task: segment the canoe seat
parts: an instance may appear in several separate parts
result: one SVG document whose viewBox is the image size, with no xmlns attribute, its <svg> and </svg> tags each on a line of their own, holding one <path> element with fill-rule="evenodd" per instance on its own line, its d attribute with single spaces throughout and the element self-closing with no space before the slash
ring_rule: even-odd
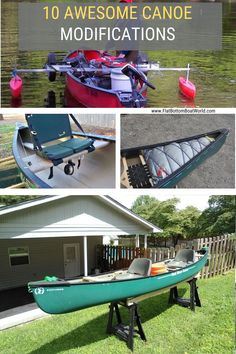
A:
<svg viewBox="0 0 236 354">
<path fill-rule="evenodd" d="M 183 268 L 192 263 L 195 261 L 195 251 L 190 249 L 183 249 L 178 251 L 174 260 L 167 263 L 167 267 L 171 269 L 178 268 Z"/>
<path fill-rule="evenodd" d="M 152 178 L 158 181 L 170 175 L 181 167 L 207 147 L 214 139 L 210 137 L 207 136 L 203 137 L 177 143 L 172 143 L 166 144 L 162 146 L 161 145 L 154 148 L 148 149 L 144 149 L 143 152 L 146 164 L 147 164 Z"/>
<path fill-rule="evenodd" d="M 86 139 L 72 138 L 61 143 L 44 147 L 42 149 L 43 154 L 45 154 L 48 159 L 53 160 L 63 159 L 64 158 L 87 149 L 91 148 L 93 144 L 93 140 L 91 139 Z"/>
<path fill-rule="evenodd" d="M 50 160 L 55 160 L 62 159 L 68 156 L 72 155 L 73 151 L 69 148 L 64 147 L 59 144 L 55 144 L 57 145 L 53 145 L 42 148 L 42 153 Z"/>
<path fill-rule="evenodd" d="M 116 280 L 130 279 L 135 278 L 150 276 L 151 272 L 152 261 L 150 259 L 144 258 L 135 258 L 132 262 L 127 271 L 127 273 L 121 274 L 116 276 Z"/>
<path fill-rule="evenodd" d="M 81 151 L 86 150 L 89 152 L 95 150 L 94 145 L 94 140 L 89 138 L 85 139 L 74 138 L 71 128 L 69 117 L 69 115 L 65 114 L 27 114 L 26 118 L 30 131 L 34 147 L 34 148 L 39 154 L 43 154 L 47 159 L 52 160 L 53 164 L 57 165 L 63 162 L 63 158 L 69 157 L 76 153 L 83 152 Z M 80 124 L 75 120 L 76 125 Z M 63 141 L 59 141 L 62 139 L 67 139 Z"/>
<path fill-rule="evenodd" d="M 69 140 L 65 141 L 62 143 L 60 143 L 60 146 L 62 146 L 66 148 L 72 149 L 73 151 L 73 153 L 77 153 L 89 148 L 93 143 L 94 141 L 91 139 L 86 139 L 72 138 Z"/>
</svg>

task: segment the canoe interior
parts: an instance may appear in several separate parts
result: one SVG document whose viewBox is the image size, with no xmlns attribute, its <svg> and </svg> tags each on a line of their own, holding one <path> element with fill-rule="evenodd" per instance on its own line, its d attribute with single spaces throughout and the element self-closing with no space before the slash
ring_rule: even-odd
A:
<svg viewBox="0 0 236 354">
<path fill-rule="evenodd" d="M 85 152 L 72 155 L 72 156 L 59 165 L 53 167 L 53 179 L 48 179 L 51 168 L 54 164 L 39 154 L 35 152 L 28 127 L 20 127 L 17 132 L 14 146 L 13 147 L 13 153 L 16 161 L 20 169 L 29 181 L 39 187 L 48 188 L 115 188 L 115 144 L 113 138 L 101 137 L 96 136 L 94 144 L 96 150 L 90 153 Z M 66 175 L 64 172 L 64 168 L 69 159 L 75 163 L 75 170 L 73 175 Z M 82 134 L 78 134 L 73 137 L 83 138 Z M 78 164 L 78 160 L 80 160 L 80 165 L 77 169 Z M 56 141 L 53 142 L 55 145 Z"/>
<path fill-rule="evenodd" d="M 134 148 L 125 149 L 121 150 L 121 186 L 127 188 L 164 188 L 173 187 L 206 159 L 216 153 L 224 143 L 228 134 L 228 129 L 219 130 L 187 138 L 178 140 Z"/>
<path fill-rule="evenodd" d="M 91 78 L 81 81 L 81 79 L 73 72 L 68 71 L 66 75 L 66 85 L 68 90 L 75 100 L 79 102 L 86 107 L 99 108 L 111 108 L 136 107 L 133 97 L 132 92 L 116 91 L 103 84 L 106 83 L 111 82 L 111 78 L 94 78 L 92 81 Z M 146 96 L 147 92 L 146 89 L 142 94 L 137 91 L 138 101 L 138 105 L 141 107 L 145 107 L 147 102 Z"/>
<path fill-rule="evenodd" d="M 120 68 L 127 64 L 126 62 L 121 63 L 114 60 L 110 62 L 110 60 L 101 60 L 101 54 L 98 58 L 94 50 L 88 55 L 87 51 L 78 50 L 68 54 L 64 59 L 65 64 L 69 60 L 70 60 L 80 56 L 79 60 L 76 67 L 78 71 L 70 70 L 66 73 L 66 85 L 68 90 L 75 100 L 79 102 L 86 107 L 103 108 L 110 108 L 133 107 L 137 104 L 141 107 L 145 106 L 147 102 L 146 96 L 147 92 L 146 88 L 141 89 L 143 83 L 139 83 L 136 90 L 138 103 L 134 102 L 133 96 L 131 88 L 128 91 L 123 88 L 115 89 L 112 88 L 112 81 L 110 73 L 96 73 L 96 69 Z M 86 73 L 86 68 L 94 70 L 94 72 Z M 90 62 L 92 59 L 92 65 Z"/>
</svg>

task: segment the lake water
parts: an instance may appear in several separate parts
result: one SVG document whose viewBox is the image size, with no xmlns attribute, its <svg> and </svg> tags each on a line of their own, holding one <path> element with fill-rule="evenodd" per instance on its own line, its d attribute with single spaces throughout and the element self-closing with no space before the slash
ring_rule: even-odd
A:
<svg viewBox="0 0 236 354">
<path fill-rule="evenodd" d="M 193 69 L 190 75 L 190 79 L 196 84 L 197 90 L 197 96 L 194 102 L 190 102 L 182 97 L 178 92 L 178 73 L 172 72 L 161 74 L 149 74 L 149 80 L 158 88 L 155 91 L 149 90 L 148 95 L 148 107 L 236 107 L 236 1 L 222 1 L 223 5 L 223 51 L 157 51 L 147 53 L 149 58 L 153 61 L 160 61 L 161 66 L 166 67 L 182 67 L 189 63 Z M 74 107 L 79 105 L 64 91 L 65 84 L 63 77 L 58 77 L 55 83 L 50 83 L 45 74 L 27 74 L 22 75 L 24 82 L 24 91 L 21 99 L 17 100 L 13 100 L 9 92 L 9 81 L 11 74 L 11 70 L 16 66 L 19 68 L 41 68 L 45 62 L 47 57 L 47 52 L 38 51 L 36 52 L 19 52 L 17 45 L 17 6 L 19 2 L 6 0 L 2 0 L 2 107 L 39 107 L 52 106 L 61 107 L 65 106 Z"/>
</svg>

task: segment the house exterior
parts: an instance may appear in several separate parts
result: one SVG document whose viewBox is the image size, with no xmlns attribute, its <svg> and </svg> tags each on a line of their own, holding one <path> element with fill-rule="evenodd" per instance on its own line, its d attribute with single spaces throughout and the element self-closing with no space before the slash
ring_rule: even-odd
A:
<svg viewBox="0 0 236 354">
<path fill-rule="evenodd" d="M 102 244 L 104 236 L 117 237 L 121 235 L 144 235 L 146 240 L 147 235 L 153 232 L 162 232 L 159 228 L 143 219 L 113 199 L 107 196 L 53 196 L 32 201 L 5 208 L 0 211 L 0 290 L 23 286 L 32 281 L 41 279 L 48 275 L 54 275 L 64 278 L 90 274 L 96 266 L 96 246 Z"/>
</svg>

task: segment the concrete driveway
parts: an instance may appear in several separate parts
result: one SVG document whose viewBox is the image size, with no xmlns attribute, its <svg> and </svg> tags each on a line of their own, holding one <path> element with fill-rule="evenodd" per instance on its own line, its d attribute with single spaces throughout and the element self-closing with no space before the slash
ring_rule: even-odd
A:
<svg viewBox="0 0 236 354">
<path fill-rule="evenodd" d="M 226 128 L 230 129 L 230 133 L 225 143 L 218 153 L 208 159 L 178 184 L 179 188 L 235 188 L 235 116 L 232 114 L 197 114 L 193 115 L 179 114 L 168 115 L 156 114 L 129 114 L 121 116 L 121 148 L 126 148 L 163 142 L 195 135 L 215 130 L 221 128 Z"/>
</svg>

